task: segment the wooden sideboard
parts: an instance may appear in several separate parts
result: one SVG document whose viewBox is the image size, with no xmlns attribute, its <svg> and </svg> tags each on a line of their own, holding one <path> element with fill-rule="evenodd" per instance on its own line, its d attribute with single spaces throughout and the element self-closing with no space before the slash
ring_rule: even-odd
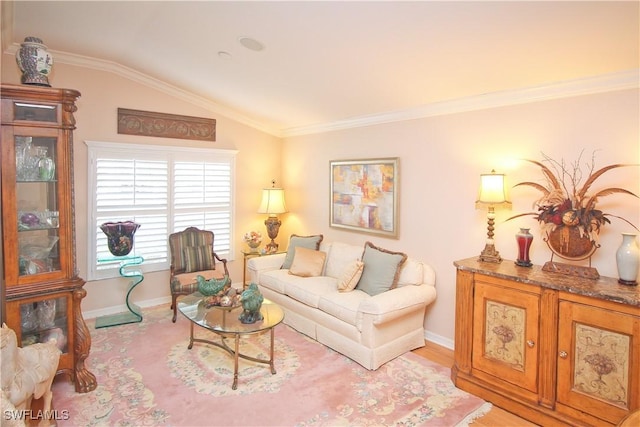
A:
<svg viewBox="0 0 640 427">
<path fill-rule="evenodd" d="M 452 379 L 456 386 L 539 425 L 615 425 L 630 413 L 640 408 L 640 288 L 620 285 L 615 278 L 602 277 L 598 281 L 542 271 L 540 266 L 520 267 L 505 259 L 502 263 L 487 263 L 471 258 L 454 262 L 457 269 L 456 301 L 455 361 L 452 370 Z"/>
</svg>

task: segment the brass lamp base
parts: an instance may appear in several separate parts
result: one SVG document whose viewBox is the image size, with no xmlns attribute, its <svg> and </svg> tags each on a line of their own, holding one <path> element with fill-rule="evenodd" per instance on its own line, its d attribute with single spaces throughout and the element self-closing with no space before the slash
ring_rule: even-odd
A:
<svg viewBox="0 0 640 427">
<path fill-rule="evenodd" d="M 485 247 L 481 253 L 479 259 L 480 261 L 498 263 L 502 262 L 502 258 L 500 257 L 499 252 L 495 249 L 493 235 L 494 228 L 495 212 L 494 208 L 491 204 L 488 210 L 487 219 L 488 223 L 487 228 L 487 238 L 486 242 Z"/>
<path fill-rule="evenodd" d="M 269 216 L 264 222 L 266 226 L 268 235 L 271 240 L 265 247 L 265 249 L 268 253 L 277 252 L 279 246 L 274 240 L 277 236 L 281 225 L 281 221 L 275 216 Z"/>
<path fill-rule="evenodd" d="M 499 263 L 503 261 L 499 253 L 495 248 L 494 243 L 487 243 L 484 249 L 479 256 L 479 260 L 483 262 L 488 262 Z"/>
</svg>

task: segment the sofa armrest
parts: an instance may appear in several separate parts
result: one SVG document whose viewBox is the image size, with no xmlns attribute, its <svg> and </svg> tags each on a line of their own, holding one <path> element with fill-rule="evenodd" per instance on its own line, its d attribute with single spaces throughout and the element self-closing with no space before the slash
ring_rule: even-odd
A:
<svg viewBox="0 0 640 427">
<path fill-rule="evenodd" d="M 247 261 L 247 269 L 248 269 L 251 282 L 259 283 L 260 276 L 263 272 L 280 269 L 286 257 L 286 253 L 279 254 L 258 256 L 254 256 Z"/>
<path fill-rule="evenodd" d="M 360 304 L 358 311 L 375 316 L 376 319 L 374 323 L 379 324 L 395 319 L 411 311 L 418 309 L 423 309 L 435 300 L 436 295 L 436 291 L 434 286 L 424 284 L 419 286 L 411 285 L 393 289 L 363 300 Z"/>
</svg>

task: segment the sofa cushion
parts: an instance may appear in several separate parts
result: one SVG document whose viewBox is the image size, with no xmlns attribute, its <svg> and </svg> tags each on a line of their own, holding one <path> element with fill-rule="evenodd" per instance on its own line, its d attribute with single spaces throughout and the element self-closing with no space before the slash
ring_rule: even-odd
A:
<svg viewBox="0 0 640 427">
<path fill-rule="evenodd" d="M 264 287 L 272 290 L 278 293 L 285 295 L 285 286 L 288 281 L 290 281 L 292 276 L 288 274 L 288 270 L 276 269 L 278 270 L 271 270 L 264 272 L 260 275 L 259 284 L 260 287 Z"/>
<path fill-rule="evenodd" d="M 325 275 L 336 278 L 340 278 L 347 266 L 355 260 L 361 260 L 362 252 L 362 246 L 349 245 L 344 243 L 336 242 L 332 242 L 326 262 Z"/>
<path fill-rule="evenodd" d="M 324 262 L 326 257 L 326 253 L 321 251 L 309 249 L 300 246 L 296 248 L 294 259 L 289 270 L 289 274 L 290 274 L 302 277 L 313 277 L 321 275 L 324 267 Z"/>
<path fill-rule="evenodd" d="M 320 244 L 323 239 L 323 235 L 301 236 L 296 235 L 292 234 L 290 238 L 286 256 L 281 269 L 289 269 L 293 261 L 295 255 L 296 247 L 303 247 L 314 250 L 318 250 Z"/>
<path fill-rule="evenodd" d="M 184 264 L 186 273 L 195 272 L 195 271 L 212 270 L 214 267 L 213 255 L 212 252 L 211 247 L 205 245 L 201 246 L 190 246 L 183 249 Z"/>
<path fill-rule="evenodd" d="M 285 294 L 290 297 L 302 303 L 315 308 L 318 308 L 320 298 L 325 295 L 337 291 L 336 283 L 336 279 L 325 276 L 311 277 L 305 277 L 305 278 L 288 275 L 288 280 L 285 284 Z"/>
<path fill-rule="evenodd" d="M 358 260 L 354 260 L 347 266 L 341 276 L 338 280 L 337 284 L 339 292 L 349 292 L 355 289 L 356 286 L 361 277 L 364 265 L 362 261 Z"/>
<path fill-rule="evenodd" d="M 407 255 L 403 253 L 390 251 L 376 246 L 370 242 L 366 242 L 362 259 L 364 263 L 364 269 L 360 280 L 356 288 L 363 291 L 372 296 L 379 294 L 393 288 L 397 285 L 399 275 L 400 267 L 407 259 Z"/>
<path fill-rule="evenodd" d="M 409 285 L 421 285 L 424 280 L 424 266 L 422 262 L 416 260 L 411 258 L 407 258 L 406 262 L 401 266 L 397 286 L 399 287 Z"/>
<path fill-rule="evenodd" d="M 358 309 L 363 300 L 371 298 L 369 295 L 362 291 L 355 290 L 352 292 L 346 293 L 332 292 L 322 296 L 320 299 L 318 308 L 324 312 L 350 324 L 356 326 L 358 325 Z"/>
</svg>

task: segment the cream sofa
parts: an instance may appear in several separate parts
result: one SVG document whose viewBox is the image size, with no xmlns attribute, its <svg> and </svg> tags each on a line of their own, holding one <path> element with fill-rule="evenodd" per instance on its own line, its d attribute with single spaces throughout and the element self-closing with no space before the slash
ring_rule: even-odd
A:
<svg viewBox="0 0 640 427">
<path fill-rule="evenodd" d="M 397 276 L 397 287 L 372 296 L 357 288 L 348 292 L 339 292 L 338 281 L 351 263 L 363 257 L 364 247 L 335 242 L 331 243 L 321 242 L 319 250 L 327 255 L 320 277 L 301 277 L 291 274 L 288 269 L 281 268 L 285 259 L 285 253 L 251 258 L 247 264 L 251 281 L 258 284 L 263 296 L 282 306 L 285 312 L 284 323 L 350 358 L 368 369 L 375 370 L 386 362 L 406 352 L 424 345 L 425 332 L 424 327 L 425 308 L 436 299 L 435 271 L 428 265 L 410 258 L 403 263 Z"/>
</svg>

